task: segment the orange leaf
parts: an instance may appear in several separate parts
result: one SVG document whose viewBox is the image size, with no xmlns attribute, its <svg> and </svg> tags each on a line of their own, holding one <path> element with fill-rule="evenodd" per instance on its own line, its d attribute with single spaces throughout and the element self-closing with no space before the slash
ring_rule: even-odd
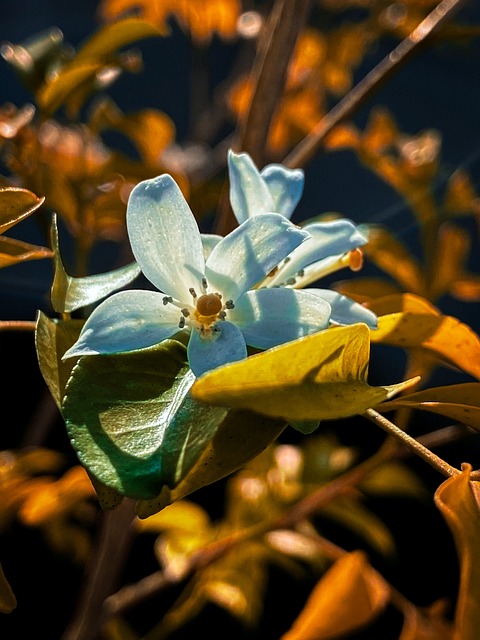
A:
<svg viewBox="0 0 480 640">
<path fill-rule="evenodd" d="M 425 280 L 419 264 L 409 253 L 405 246 L 388 231 L 379 226 L 368 229 L 368 243 L 364 248 L 366 256 L 370 259 L 380 268 L 393 278 L 406 290 L 422 296 L 425 291 Z"/>
<path fill-rule="evenodd" d="M 449 527 L 455 542 L 460 564 L 460 582 L 455 615 L 455 628 L 453 640 L 478 640 L 480 636 L 480 609 L 478 605 L 480 598 L 480 547 L 478 543 L 480 536 L 480 483 L 470 481 L 471 466 L 465 463 L 462 467 L 462 473 L 443 482 L 437 490 L 434 497 L 435 503 L 441 512 Z"/>
<path fill-rule="evenodd" d="M 333 564 L 316 586 L 308 599 L 304 608 L 289 631 L 280 640 L 331 640 L 342 637 L 346 634 L 363 627 L 375 619 L 383 610 L 389 601 L 390 593 L 389 586 L 379 574 L 372 568 L 363 552 L 356 551 L 347 554 Z"/>
<path fill-rule="evenodd" d="M 468 383 L 431 388 L 404 396 L 393 401 L 383 403 L 378 407 L 382 411 L 388 411 L 400 407 L 407 407 L 420 410 L 425 410 L 442 415 L 480 430 L 480 383 Z"/>
<path fill-rule="evenodd" d="M 6 237 L 0 237 L 0 268 L 7 267 L 22 262 L 38 259 L 49 258 L 53 257 L 53 254 L 51 250 L 44 247 L 37 246 L 32 244 Z"/>
<path fill-rule="evenodd" d="M 419 313 L 414 313 L 407 311 L 380 316 L 378 320 L 378 329 L 371 332 L 371 342 L 385 344 L 408 349 L 420 347 L 444 361 L 455 366 L 480 380 L 480 338 L 469 326 L 450 316 Z"/>
<path fill-rule="evenodd" d="M 3 233 L 10 228 L 33 213 L 37 209 L 41 206 L 45 198 L 40 198 L 32 192 L 24 188 L 10 187 L 0 187 L 0 233 Z"/>
<path fill-rule="evenodd" d="M 379 316 L 383 316 L 389 314 L 401 312 L 409 312 L 421 314 L 427 314 L 440 315 L 438 309 L 432 305 L 429 301 L 422 297 L 411 293 L 400 293 L 398 294 L 388 295 L 380 297 L 366 303 L 366 306 Z"/>
</svg>

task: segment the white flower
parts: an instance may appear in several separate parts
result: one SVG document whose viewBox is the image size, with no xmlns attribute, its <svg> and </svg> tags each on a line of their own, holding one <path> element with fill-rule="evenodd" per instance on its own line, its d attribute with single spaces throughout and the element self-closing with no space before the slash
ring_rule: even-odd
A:
<svg viewBox="0 0 480 640">
<path fill-rule="evenodd" d="M 247 219 L 225 238 L 216 238 L 211 242 L 200 234 L 195 218 L 172 176 L 164 174 L 154 179 L 142 181 L 132 190 L 127 207 L 127 229 L 133 253 L 146 278 L 159 290 L 128 290 L 113 294 L 96 308 L 86 322 L 77 341 L 63 357 L 120 353 L 149 347 L 162 341 L 184 328 L 190 330 L 187 353 L 190 366 L 196 376 L 218 366 L 242 359 L 247 355 L 246 345 L 265 349 L 328 327 L 331 309 L 328 302 L 311 293 L 285 288 L 255 289 L 284 259 L 309 238 L 309 233 L 298 228 L 277 212 L 263 211 L 264 215 Z"/>
<path fill-rule="evenodd" d="M 297 247 L 261 282 L 256 286 L 269 288 L 276 287 L 298 289 L 308 286 L 319 279 L 348 266 L 356 271 L 362 264 L 362 254 L 360 248 L 368 241 L 352 222 L 346 219 L 338 219 L 327 222 L 315 222 L 306 224 L 302 228 L 311 235 L 306 241 Z M 261 216 L 268 212 L 275 211 L 289 219 L 300 199 L 303 191 L 304 179 L 303 171 L 299 169 L 291 170 L 279 164 L 271 164 L 259 171 L 248 154 L 244 153 L 237 154 L 229 150 L 228 161 L 230 185 L 230 199 L 233 211 L 239 223 Z M 331 323 L 344 325 L 362 321 L 374 329 L 377 325 L 377 319 L 375 314 L 363 306 L 335 291 L 327 289 L 309 288 L 309 292 L 327 301 L 331 306 Z"/>
</svg>

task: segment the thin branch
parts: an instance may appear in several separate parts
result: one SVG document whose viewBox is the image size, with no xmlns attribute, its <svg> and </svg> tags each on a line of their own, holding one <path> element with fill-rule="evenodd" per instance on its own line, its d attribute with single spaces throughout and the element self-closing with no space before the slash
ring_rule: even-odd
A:
<svg viewBox="0 0 480 640">
<path fill-rule="evenodd" d="M 427 16 L 408 37 L 401 41 L 397 47 L 376 66 L 336 105 L 290 153 L 284 160 L 283 164 L 292 168 L 304 166 L 315 154 L 320 148 L 326 136 L 343 121 L 350 116 L 399 69 L 426 41 L 435 32 L 446 22 L 451 19 L 455 14 L 469 0 L 443 0 Z"/>
<path fill-rule="evenodd" d="M 0 331 L 19 331 L 34 332 L 36 328 L 36 323 L 33 321 L 20 321 L 8 320 L 0 321 Z"/>
<path fill-rule="evenodd" d="M 404 445 L 413 453 L 420 457 L 438 471 L 448 478 L 460 474 L 460 471 L 447 463 L 441 458 L 435 454 L 417 440 L 413 438 L 382 415 L 373 409 L 368 409 L 364 414 L 365 417 L 381 428 L 386 432 Z"/>
<path fill-rule="evenodd" d="M 264 166 L 265 152 L 270 125 L 284 88 L 288 66 L 299 34 L 305 25 L 312 0 L 276 0 L 267 22 L 253 66 L 252 75 L 254 85 L 252 98 L 246 120 L 238 126 L 237 141 L 231 146 L 238 151 L 247 152 L 258 166 Z M 224 236 L 233 229 L 236 225 L 226 189 L 221 200 L 214 232 Z"/>
</svg>

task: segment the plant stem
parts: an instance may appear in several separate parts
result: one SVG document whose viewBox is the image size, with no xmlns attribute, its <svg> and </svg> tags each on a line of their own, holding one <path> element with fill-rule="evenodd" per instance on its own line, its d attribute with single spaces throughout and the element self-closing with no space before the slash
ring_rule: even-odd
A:
<svg viewBox="0 0 480 640">
<path fill-rule="evenodd" d="M 313 129 L 290 153 L 284 160 L 283 164 L 292 168 L 304 166 L 315 154 L 320 148 L 326 136 L 339 124 L 351 115 L 401 67 L 425 42 L 429 36 L 435 32 L 446 22 L 465 4 L 468 0 L 442 0 L 412 32 L 409 36 L 399 43 L 397 47 L 384 58 L 334 107 L 327 113 Z"/>
<path fill-rule="evenodd" d="M 402 443 L 412 452 L 420 457 L 438 471 L 448 478 L 462 473 L 459 470 L 445 462 L 445 461 L 409 435 L 376 411 L 372 409 L 368 409 L 364 414 L 364 416 Z"/>
</svg>

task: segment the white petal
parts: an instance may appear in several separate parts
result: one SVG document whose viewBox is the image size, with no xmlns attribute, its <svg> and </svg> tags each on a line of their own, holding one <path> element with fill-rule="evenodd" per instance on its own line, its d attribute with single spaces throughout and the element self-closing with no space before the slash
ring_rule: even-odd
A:
<svg viewBox="0 0 480 640">
<path fill-rule="evenodd" d="M 206 268 L 206 278 L 211 289 L 223 294 L 226 300 L 230 298 L 234 300 L 241 294 L 263 280 L 266 275 L 294 249 L 309 237 L 308 233 L 295 226 L 280 214 L 268 213 L 248 220 L 238 227 L 219 242 L 212 251 L 207 261 Z"/>
<path fill-rule="evenodd" d="M 284 283 L 288 278 L 293 277 L 302 269 L 308 265 L 333 256 L 339 256 L 367 243 L 367 241 L 352 222 L 345 219 L 322 223 L 314 223 L 306 225 L 303 229 L 310 233 L 311 238 L 295 250 L 289 257 L 289 261 L 268 284 L 271 286 Z"/>
<path fill-rule="evenodd" d="M 359 322 L 363 322 L 373 329 L 377 328 L 378 323 L 376 314 L 362 305 L 343 295 L 329 289 L 320 289 L 310 288 L 305 290 L 322 298 L 328 302 L 332 309 L 331 320 L 337 324 L 344 325 L 354 324 Z"/>
<path fill-rule="evenodd" d="M 193 330 L 188 344 L 187 353 L 190 366 L 195 375 L 199 376 L 208 371 L 217 367 L 243 359 L 247 357 L 247 353 L 245 341 L 240 330 L 231 323 L 226 321 L 220 321 L 212 329 L 211 337 L 202 337 L 197 330 Z"/>
<path fill-rule="evenodd" d="M 237 154 L 230 150 L 228 151 L 228 163 L 230 187 L 230 200 L 233 211 L 239 224 L 254 216 L 264 213 L 274 211 L 273 202 L 270 191 L 251 158 L 248 154 L 244 153 Z"/>
<path fill-rule="evenodd" d="M 204 261 L 202 243 L 197 223 L 180 189 L 171 176 L 164 174 L 156 178 L 139 183 L 131 192 L 127 208 L 127 224 L 129 237 L 134 255 L 144 274 L 157 288 L 183 302 L 191 302 L 189 288 L 193 287 L 199 290 L 204 270 Z"/>
<path fill-rule="evenodd" d="M 201 238 L 202 242 L 204 257 L 206 261 L 210 254 L 213 249 L 224 237 L 216 234 L 201 234 Z"/>
<path fill-rule="evenodd" d="M 271 211 L 282 214 L 289 220 L 302 195 L 304 184 L 304 172 L 300 169 L 289 169 L 279 164 L 270 164 L 261 171 L 261 176 L 265 181 L 269 189 L 273 202 L 273 208 Z"/>
<path fill-rule="evenodd" d="M 235 322 L 242 332 L 248 345 L 262 349 L 266 349 L 290 341 L 326 328 L 329 324 L 330 314 L 330 306 L 325 300 L 306 291 L 301 291 L 283 288 L 251 290 L 242 295 L 235 304 L 235 308 L 228 312 L 228 318 L 231 322 Z"/>
<path fill-rule="evenodd" d="M 173 335 L 178 329 L 178 323 L 181 313 L 175 306 L 163 304 L 163 295 L 157 292 L 149 291 L 136 290 L 120 292 L 109 297 L 93 311 L 84 326 L 77 341 L 65 354 L 62 359 L 78 356 L 126 352 L 151 346 Z"/>
</svg>

